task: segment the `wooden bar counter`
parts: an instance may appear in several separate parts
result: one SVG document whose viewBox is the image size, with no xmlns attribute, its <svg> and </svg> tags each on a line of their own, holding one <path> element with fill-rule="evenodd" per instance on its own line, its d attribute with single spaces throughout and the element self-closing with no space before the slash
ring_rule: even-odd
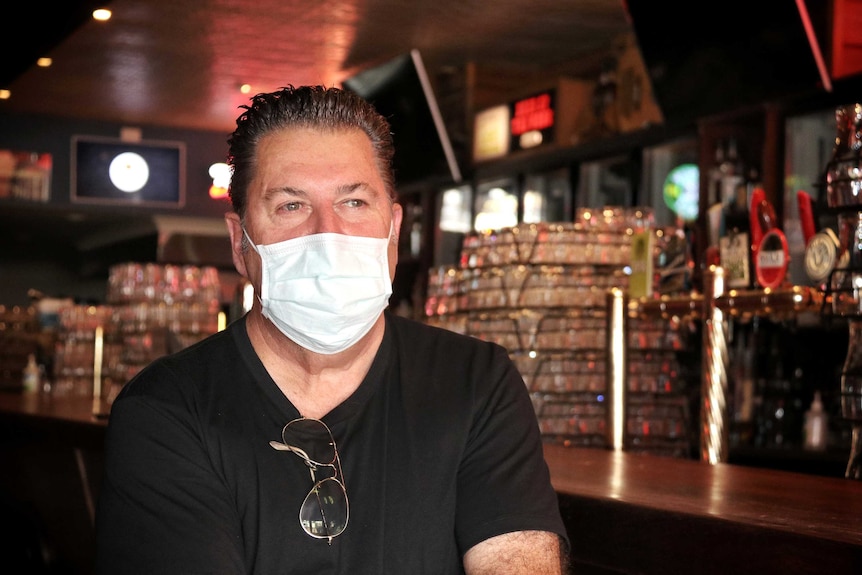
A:
<svg viewBox="0 0 862 575">
<path fill-rule="evenodd" d="M 697 461 L 546 444 L 545 453 L 572 543 L 573 573 L 588 575 L 631 574 L 862 574 L 862 482 L 726 464 L 711 465 Z M 93 529 L 92 514 L 101 472 L 101 446 L 107 419 L 94 416 L 92 401 L 82 398 L 46 398 L 0 392 L 0 472 L 3 489 L 28 502 L 40 515 L 45 534 L 65 563 L 63 573 L 87 573 L 92 556 Z"/>
<path fill-rule="evenodd" d="M 25 394 L 17 392 L 0 392 L 0 423 L 7 425 L 14 422 L 18 427 L 47 437 L 51 437 L 69 443 L 101 446 L 104 436 L 104 429 L 107 425 L 107 415 L 110 407 L 103 402 L 94 404 L 92 399 L 84 397 L 55 397 L 38 394 Z"/>
<path fill-rule="evenodd" d="M 544 449 L 572 543 L 575 573 L 738 574 L 862 574 L 862 482 L 764 469 L 635 454 L 547 445 Z"/>
<path fill-rule="evenodd" d="M 93 415 L 93 400 L 80 397 L 47 397 L 25 394 L 15 391 L 1 391 L 0 396 L 0 531 L 5 534 L 0 540 L 0 573 L 50 573 L 60 575 L 87 575 L 92 572 L 95 544 L 95 504 L 101 482 L 104 435 L 107 419 Z"/>
</svg>

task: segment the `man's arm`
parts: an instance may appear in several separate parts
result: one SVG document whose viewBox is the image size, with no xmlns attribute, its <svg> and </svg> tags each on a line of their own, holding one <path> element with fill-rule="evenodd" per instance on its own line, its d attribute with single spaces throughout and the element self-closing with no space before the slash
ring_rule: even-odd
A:
<svg viewBox="0 0 862 575">
<path fill-rule="evenodd" d="M 108 575 L 122 574 L 182 573 L 235 574 L 244 573 L 241 530 L 233 502 L 224 483 L 214 473 L 204 449 L 205 442 L 196 432 L 194 423 L 175 402 L 166 400 L 166 395 L 176 388 L 166 371 L 149 368 L 148 383 L 140 379 L 135 383 L 158 386 L 163 395 L 155 400 L 151 394 L 129 394 L 114 401 L 105 444 L 105 469 L 96 515 L 96 573 Z"/>
<path fill-rule="evenodd" d="M 567 558 L 563 551 L 558 534 L 542 531 L 519 531 L 492 537 L 475 545 L 465 553 L 463 561 L 467 575 L 514 575 L 518 574 L 541 575 L 564 575 L 568 574 Z"/>
</svg>

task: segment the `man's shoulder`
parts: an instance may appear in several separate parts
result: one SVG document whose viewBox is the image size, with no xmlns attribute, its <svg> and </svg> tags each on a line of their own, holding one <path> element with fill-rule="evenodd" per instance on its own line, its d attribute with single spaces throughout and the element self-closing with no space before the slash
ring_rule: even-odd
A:
<svg viewBox="0 0 862 575">
<path fill-rule="evenodd" d="M 497 343 L 407 318 L 392 315 L 389 320 L 394 344 L 401 353 L 412 358 L 414 363 L 422 363 L 415 361 L 419 358 L 437 362 L 442 359 L 463 365 L 466 362 L 496 362 L 508 356 L 507 351 Z"/>
<path fill-rule="evenodd" d="M 239 363 L 235 342 L 228 329 L 205 337 L 199 341 L 158 358 L 143 367 L 124 385 L 123 395 L 133 395 L 160 396 L 165 399 L 175 395 L 186 395 L 201 386 L 212 386 L 230 377 L 231 371 L 237 368 Z"/>
<path fill-rule="evenodd" d="M 393 329 L 393 334 L 399 341 L 411 343 L 417 345 L 425 345 L 435 340 L 443 343 L 471 347 L 475 346 L 482 347 L 490 344 L 480 339 L 413 319 L 393 314 L 389 314 L 390 325 Z"/>
</svg>

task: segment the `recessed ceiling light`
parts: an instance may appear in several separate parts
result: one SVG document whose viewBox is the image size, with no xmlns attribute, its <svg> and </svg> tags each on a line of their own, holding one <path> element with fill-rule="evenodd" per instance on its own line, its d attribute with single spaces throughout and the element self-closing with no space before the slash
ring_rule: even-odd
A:
<svg viewBox="0 0 862 575">
<path fill-rule="evenodd" d="M 248 94 L 251 90 L 251 85 L 246 83 L 241 85 L 240 88 L 241 93 L 246 94 Z"/>
<path fill-rule="evenodd" d="M 5 100 L 11 98 L 11 91 L 7 89 L 0 89 L 0 99 Z"/>
<path fill-rule="evenodd" d="M 42 57 L 37 60 L 37 66 L 42 67 L 44 68 L 49 67 L 52 65 L 52 59 L 49 57 Z"/>
</svg>

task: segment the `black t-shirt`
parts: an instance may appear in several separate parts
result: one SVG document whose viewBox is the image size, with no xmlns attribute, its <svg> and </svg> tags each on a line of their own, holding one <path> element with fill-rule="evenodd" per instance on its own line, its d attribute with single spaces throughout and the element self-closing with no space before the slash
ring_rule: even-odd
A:
<svg viewBox="0 0 862 575">
<path fill-rule="evenodd" d="M 106 466 L 97 513 L 97 572 L 101 574 L 157 573 L 262 574 L 449 574 L 463 573 L 461 558 L 466 549 L 487 538 L 516 530 L 545 530 L 566 536 L 544 458 L 536 419 L 524 382 L 501 346 L 387 314 L 385 337 L 369 372 L 357 391 L 323 418 L 332 431 L 339 452 L 350 509 L 349 525 L 332 543 L 306 535 L 299 524 L 299 508 L 312 485 L 307 465 L 291 451 L 275 451 L 268 442 L 280 439 L 283 426 L 300 415 L 277 387 L 252 349 L 243 318 L 200 343 L 154 362 L 129 382 L 113 404 L 106 442 Z"/>
</svg>

